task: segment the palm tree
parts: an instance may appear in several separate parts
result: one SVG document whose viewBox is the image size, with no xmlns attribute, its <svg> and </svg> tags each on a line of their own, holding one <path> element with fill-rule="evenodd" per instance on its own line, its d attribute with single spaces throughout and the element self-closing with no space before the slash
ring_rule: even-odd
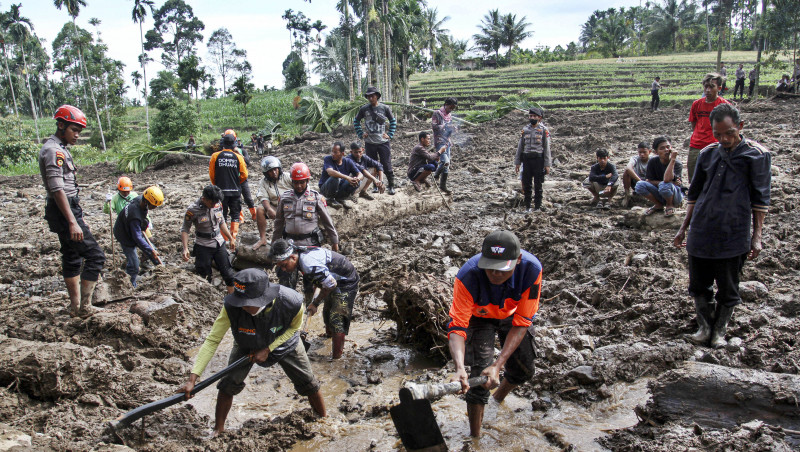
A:
<svg viewBox="0 0 800 452">
<path fill-rule="evenodd" d="M 410 103 L 410 93 L 408 87 L 408 61 L 411 50 L 418 43 L 420 32 L 423 28 L 424 21 L 420 5 L 417 0 L 397 0 L 389 3 L 389 12 L 388 17 L 392 31 L 392 43 L 400 59 L 401 73 L 401 84 L 403 91 L 403 99 L 406 104 Z"/>
<path fill-rule="evenodd" d="M 372 78 L 372 70 L 371 57 L 370 44 L 369 23 L 371 19 L 371 15 L 373 0 L 364 0 L 363 4 L 364 8 L 364 12 L 362 17 L 362 21 L 364 26 L 365 52 L 365 57 L 367 66 L 367 70 L 366 74 L 367 78 L 367 85 L 371 87 L 373 83 Z"/>
<path fill-rule="evenodd" d="M 14 108 L 15 116 L 19 116 L 18 111 L 18 107 L 14 89 L 14 85 L 10 70 L 8 64 L 8 59 L 6 51 L 6 31 L 5 20 L 8 13 L 2 12 L 0 15 L 0 25 L 2 25 L 2 30 L 0 30 L 0 46 L 2 49 L 3 58 L 9 85 L 11 91 Z"/>
<path fill-rule="evenodd" d="M 12 4 L 10 9 L 4 18 L 3 25 L 8 31 L 13 40 L 19 45 L 23 58 L 23 67 L 26 77 L 26 82 L 29 93 L 29 98 L 34 119 L 37 141 L 41 141 L 38 126 L 38 117 L 31 88 L 30 80 L 25 51 L 25 41 L 30 37 L 33 27 L 29 18 L 21 16 L 20 11 L 21 4 Z"/>
<path fill-rule="evenodd" d="M 154 0 L 134 0 L 134 6 L 132 12 L 132 20 L 140 25 L 140 40 L 142 51 L 142 55 L 145 55 L 142 24 L 144 19 L 147 15 L 147 7 L 149 7 L 151 15 L 154 7 Z M 146 74 L 146 66 L 147 58 L 140 59 L 143 76 L 143 86 L 144 100 L 146 111 L 146 123 L 148 142 L 150 142 L 149 115 L 149 109 L 147 93 L 147 88 L 148 86 Z"/>
<path fill-rule="evenodd" d="M 435 55 L 435 46 L 440 36 L 449 32 L 449 30 L 442 28 L 444 23 L 450 19 L 450 17 L 446 16 L 440 20 L 438 18 L 438 11 L 436 7 L 432 9 L 427 9 L 424 11 L 425 23 L 425 31 L 426 39 L 431 56 L 432 62 L 432 67 L 434 71 L 436 70 Z"/>
<path fill-rule="evenodd" d="M 687 0 L 664 0 L 664 5 L 654 5 L 654 19 L 651 34 L 667 38 L 673 52 L 677 52 L 678 33 L 687 27 L 694 21 L 695 15 L 695 5 L 687 3 Z"/>
<path fill-rule="evenodd" d="M 602 46 L 605 53 L 615 58 L 619 57 L 622 49 L 630 36 L 630 28 L 625 19 L 623 12 L 621 10 L 619 14 L 615 12 L 610 14 L 599 22 L 596 32 L 596 39 Z"/>
<path fill-rule="evenodd" d="M 138 72 L 140 71 L 132 71 L 131 74 L 131 80 L 135 87 L 137 95 L 138 97 L 139 91 L 139 87 L 141 83 L 142 77 L 141 73 Z"/>
<path fill-rule="evenodd" d="M 352 59 L 352 44 L 351 39 L 352 27 L 349 12 L 349 5 L 347 0 L 340 0 L 337 3 L 336 8 L 343 15 L 341 28 L 346 41 L 346 46 L 347 50 L 346 57 L 346 63 L 349 99 L 349 100 L 354 100 L 353 70 Z"/>
<path fill-rule="evenodd" d="M 54 0 L 54 4 L 59 10 L 63 7 L 66 7 L 68 13 L 72 18 L 73 29 L 78 45 L 78 52 L 80 60 L 86 80 L 89 86 L 89 90 L 94 108 L 102 145 L 105 152 L 107 149 L 104 134 L 98 111 L 94 90 L 91 81 L 83 56 L 81 48 L 80 39 L 75 21 L 80 11 L 80 7 L 88 5 L 85 0 Z"/>
<path fill-rule="evenodd" d="M 516 19 L 516 14 L 509 13 L 501 17 L 500 27 L 498 31 L 499 39 L 502 45 L 508 47 L 507 58 L 510 57 L 511 50 L 516 45 L 533 34 L 532 30 L 527 32 L 527 28 L 532 24 L 526 22 L 526 16 L 523 16 L 518 22 Z"/>
<path fill-rule="evenodd" d="M 501 20 L 501 16 L 498 9 L 494 9 L 489 11 L 482 19 L 481 25 L 477 25 L 481 32 L 473 35 L 473 39 L 476 43 L 476 46 L 482 50 L 487 54 L 491 52 L 495 52 L 495 61 L 499 60 L 499 50 L 502 46 L 499 36 L 498 31 L 500 27 Z"/>
</svg>

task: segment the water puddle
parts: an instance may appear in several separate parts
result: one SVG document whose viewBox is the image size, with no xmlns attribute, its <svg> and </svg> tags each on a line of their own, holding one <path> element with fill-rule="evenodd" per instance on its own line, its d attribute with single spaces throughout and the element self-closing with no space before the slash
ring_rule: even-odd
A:
<svg viewBox="0 0 800 452">
<path fill-rule="evenodd" d="M 398 404 L 398 389 L 403 382 L 436 367 L 433 361 L 406 347 L 369 342 L 377 333 L 394 325 L 389 322 L 353 323 L 345 349 L 345 359 L 329 362 L 330 340 L 318 335 L 324 330 L 320 316 L 314 316 L 308 324 L 312 346 L 309 353 L 316 376 L 320 379 L 329 417 L 317 421 L 310 427 L 317 435 L 310 440 L 298 442 L 291 450 L 298 452 L 314 451 L 389 450 L 402 448 L 389 414 L 381 408 Z M 647 379 L 641 379 L 632 384 L 615 384 L 610 389 L 613 396 L 588 408 L 567 402 L 546 412 L 533 411 L 529 400 L 509 395 L 504 403 L 498 406 L 487 405 L 482 437 L 476 440 L 469 437 L 465 402 L 457 396 L 446 396 L 432 404 L 443 435 L 451 450 L 467 445 L 474 451 L 489 451 L 562 450 L 547 439 L 546 435 L 559 438 L 583 451 L 605 450 L 594 440 L 610 430 L 635 425 L 637 420 L 632 408 L 647 401 Z M 306 398 L 298 396 L 279 365 L 266 369 L 255 366 L 248 377 L 246 390 L 236 396 L 227 423 L 227 429 L 237 429 L 248 419 L 281 416 L 309 407 Z M 191 402 L 197 410 L 213 419 L 216 389 L 209 389 L 195 397 Z M 226 335 L 208 369 L 207 375 L 224 367 L 232 342 L 231 335 Z M 369 384 L 367 378 L 378 379 L 379 383 Z"/>
</svg>

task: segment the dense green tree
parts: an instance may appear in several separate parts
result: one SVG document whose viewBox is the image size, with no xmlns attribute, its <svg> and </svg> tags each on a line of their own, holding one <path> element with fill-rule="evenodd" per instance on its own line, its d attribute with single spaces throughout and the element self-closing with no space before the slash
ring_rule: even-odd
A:
<svg viewBox="0 0 800 452">
<path fill-rule="evenodd" d="M 158 72 L 157 76 L 150 81 L 150 93 L 149 102 L 152 104 L 156 104 L 164 100 L 171 99 L 177 99 L 182 97 L 181 82 L 179 78 L 172 71 L 165 70 Z"/>
<path fill-rule="evenodd" d="M 228 29 L 223 27 L 214 31 L 209 38 L 207 45 L 209 55 L 215 71 L 222 79 L 223 87 L 223 92 L 227 92 L 227 82 L 235 68 L 243 59 L 243 54 L 236 46 Z"/>
<path fill-rule="evenodd" d="M 241 75 L 234 82 L 231 89 L 231 93 L 234 94 L 234 100 L 243 105 L 246 126 L 249 127 L 249 123 L 247 111 L 247 106 L 252 99 L 255 88 L 254 84 L 249 81 L 249 77 L 246 75 Z"/>
<path fill-rule="evenodd" d="M 174 98 L 167 98 L 155 104 L 160 111 L 156 117 L 152 128 L 154 141 L 158 144 L 163 144 L 183 139 L 185 136 L 198 133 L 200 129 L 199 115 L 188 104 L 181 102 Z M 155 83 L 156 79 L 152 81 Z"/>
<path fill-rule="evenodd" d="M 301 56 L 297 51 L 291 51 L 283 63 L 283 71 L 282 71 L 285 81 L 285 90 L 292 90 L 307 84 L 305 66 Z"/>
<path fill-rule="evenodd" d="M 181 0 L 167 0 L 153 15 L 154 27 L 145 34 L 145 41 L 144 48 L 148 51 L 158 48 L 162 49 L 162 62 L 166 68 L 176 69 L 182 59 L 194 53 L 196 44 L 204 39 L 201 33 L 204 28 L 203 22 L 195 16 L 190 5 Z"/>
<path fill-rule="evenodd" d="M 200 60 L 197 56 L 192 54 L 182 60 L 178 67 L 178 76 L 181 82 L 182 86 L 186 88 L 188 96 L 191 97 L 191 90 L 193 89 L 195 93 L 195 100 L 199 99 L 199 87 L 201 80 L 205 78 L 207 74 L 204 68 L 200 66 Z"/>
<path fill-rule="evenodd" d="M 33 27 L 32 22 L 28 18 L 21 15 L 20 10 L 21 4 L 12 4 L 8 13 L 3 16 L 3 28 L 7 30 L 9 35 L 19 48 L 23 58 L 23 67 L 26 77 L 26 83 L 28 90 L 32 114 L 34 119 L 37 141 L 41 141 L 38 125 L 38 118 L 31 86 L 25 50 L 25 42 L 31 35 Z"/>
<path fill-rule="evenodd" d="M 696 26 L 696 4 L 687 0 L 663 0 L 663 5 L 653 5 L 653 21 L 650 27 L 649 37 L 657 43 L 656 51 L 660 48 L 670 48 L 674 52 L 678 51 L 679 35 L 683 29 L 685 31 Z"/>
</svg>

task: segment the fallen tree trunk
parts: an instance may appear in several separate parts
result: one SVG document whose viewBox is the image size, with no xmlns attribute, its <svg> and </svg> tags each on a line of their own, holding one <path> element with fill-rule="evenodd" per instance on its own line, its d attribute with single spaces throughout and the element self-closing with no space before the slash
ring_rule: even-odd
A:
<svg viewBox="0 0 800 452">
<path fill-rule="evenodd" d="M 759 420 L 771 425 L 781 427 L 786 431 L 787 441 L 800 444 L 800 375 L 772 373 L 748 369 L 739 369 L 698 362 L 687 362 L 683 367 L 663 373 L 651 386 L 652 400 L 649 404 L 651 414 L 659 421 L 671 421 L 694 422 L 702 426 L 730 429 L 753 420 Z"/>
</svg>

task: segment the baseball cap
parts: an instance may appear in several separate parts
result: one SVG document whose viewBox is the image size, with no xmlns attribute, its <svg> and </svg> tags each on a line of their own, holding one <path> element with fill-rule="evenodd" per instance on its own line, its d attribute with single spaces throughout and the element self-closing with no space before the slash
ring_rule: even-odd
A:
<svg viewBox="0 0 800 452">
<path fill-rule="evenodd" d="M 537 107 L 531 107 L 529 110 L 529 114 L 535 114 L 541 117 L 543 117 L 543 111 L 541 108 Z"/>
<path fill-rule="evenodd" d="M 263 270 L 253 269 L 246 269 L 236 273 L 233 280 L 234 292 L 224 297 L 224 302 L 235 307 L 242 307 L 246 306 L 261 307 L 266 306 L 272 303 L 278 295 L 279 289 L 279 285 L 270 285 L 268 276 Z"/>
<path fill-rule="evenodd" d="M 478 262 L 478 268 L 485 269 L 507 271 L 515 269 L 518 257 L 521 255 L 521 246 L 519 241 L 515 234 L 509 231 L 500 230 L 490 233 L 484 240 L 482 247 L 482 252 Z"/>
</svg>

